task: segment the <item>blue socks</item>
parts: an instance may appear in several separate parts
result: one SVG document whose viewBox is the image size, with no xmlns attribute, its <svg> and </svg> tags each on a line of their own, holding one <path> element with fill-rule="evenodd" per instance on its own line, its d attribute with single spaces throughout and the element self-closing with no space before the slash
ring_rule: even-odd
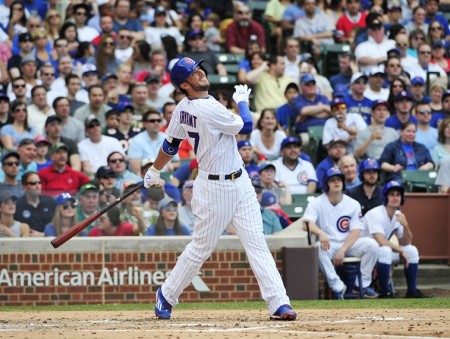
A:
<svg viewBox="0 0 450 339">
<path fill-rule="evenodd" d="M 415 292 L 417 288 L 416 285 L 417 280 L 418 264 L 411 264 L 410 262 L 409 266 L 404 268 L 404 271 L 407 282 L 407 286 L 408 292 L 412 292 L 411 293 Z"/>
<path fill-rule="evenodd" d="M 390 292 L 389 282 L 390 278 L 390 271 L 391 265 L 387 264 L 379 263 L 377 263 L 377 272 L 381 290 L 381 292 L 384 296 Z"/>
</svg>

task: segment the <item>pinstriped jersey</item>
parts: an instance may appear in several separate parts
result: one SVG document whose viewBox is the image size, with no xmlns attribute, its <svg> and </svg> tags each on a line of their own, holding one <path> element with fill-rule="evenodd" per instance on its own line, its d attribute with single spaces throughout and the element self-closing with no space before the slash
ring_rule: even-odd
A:
<svg viewBox="0 0 450 339">
<path fill-rule="evenodd" d="M 221 104 L 210 95 L 206 98 L 202 98 L 190 100 L 186 98 L 179 102 L 173 114 L 166 132 L 169 137 L 180 139 L 187 138 L 189 142 L 192 146 L 199 164 L 199 169 L 208 173 L 221 174 L 228 174 L 237 170 L 242 167 L 242 160 L 238 152 L 235 136 L 243 128 L 243 121 L 241 117 L 231 113 Z"/>
<path fill-rule="evenodd" d="M 397 220 L 397 215 L 401 213 L 400 209 L 395 212 L 391 220 L 387 213 L 386 207 L 384 205 L 380 205 L 370 210 L 364 217 L 364 222 L 365 228 L 362 236 L 372 236 L 376 233 L 382 234 L 387 238 L 385 239 L 390 239 L 395 232 L 399 239 L 403 237 L 404 228 L 402 224 Z"/>
<path fill-rule="evenodd" d="M 324 193 L 309 203 L 304 214 L 303 219 L 313 221 L 322 230 L 328 235 L 330 241 L 339 242 L 344 242 L 348 236 L 350 231 L 357 229 L 363 230 L 364 226 L 363 227 L 361 208 L 360 203 L 344 194 L 342 200 L 336 205 L 331 204 L 326 194 Z"/>
</svg>

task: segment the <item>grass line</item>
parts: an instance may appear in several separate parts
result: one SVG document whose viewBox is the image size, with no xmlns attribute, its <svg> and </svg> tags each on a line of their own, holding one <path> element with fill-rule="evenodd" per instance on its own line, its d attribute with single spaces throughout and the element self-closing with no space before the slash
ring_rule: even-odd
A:
<svg viewBox="0 0 450 339">
<path fill-rule="evenodd" d="M 343 301 L 323 300 L 293 301 L 292 305 L 296 310 L 309 309 L 420 309 L 450 309 L 450 298 L 432 298 L 430 299 L 398 299 L 388 300 L 384 299 L 376 300 L 347 300 Z M 109 304 L 107 305 L 81 305 L 59 306 L 34 306 L 18 307 L 14 306 L 8 307 L 0 307 L 0 312 L 17 311 L 95 311 L 121 311 L 132 310 L 153 311 L 153 304 Z M 175 308 L 182 310 L 217 310 L 266 309 L 265 302 L 219 302 L 215 303 L 211 302 L 199 303 L 181 303 Z"/>
</svg>

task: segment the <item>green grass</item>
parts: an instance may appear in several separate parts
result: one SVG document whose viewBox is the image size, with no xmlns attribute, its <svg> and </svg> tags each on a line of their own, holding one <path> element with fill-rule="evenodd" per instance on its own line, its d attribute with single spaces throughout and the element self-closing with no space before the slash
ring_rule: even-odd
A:
<svg viewBox="0 0 450 339">
<path fill-rule="evenodd" d="M 293 308 L 299 311 L 303 309 L 394 309 L 415 309 L 419 308 L 424 309 L 437 309 L 450 308 L 450 298 L 432 298 L 428 299 L 420 299 L 368 300 L 350 300 L 340 301 L 324 300 L 302 301 L 292 301 Z M 60 306 L 41 306 L 15 307 L 0 307 L 0 312 L 9 311 L 101 311 L 120 311 L 133 310 L 152 311 L 154 304 L 110 304 L 108 305 L 82 305 Z M 224 302 L 216 303 L 208 302 L 206 303 L 183 303 L 178 305 L 175 309 L 184 310 L 230 310 L 253 309 L 251 310 L 265 309 L 265 304 L 262 302 Z"/>
</svg>

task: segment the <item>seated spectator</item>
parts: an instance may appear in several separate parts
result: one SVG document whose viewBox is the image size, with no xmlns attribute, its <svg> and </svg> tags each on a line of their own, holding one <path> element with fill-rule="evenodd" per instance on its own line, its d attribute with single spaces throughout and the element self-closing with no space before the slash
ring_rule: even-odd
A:
<svg viewBox="0 0 450 339">
<path fill-rule="evenodd" d="M 144 28 L 145 40 L 150 46 L 153 50 L 157 49 L 161 49 L 163 47 L 161 38 L 166 35 L 172 36 L 176 41 L 178 48 L 178 52 L 182 52 L 183 48 L 183 38 L 179 29 L 174 26 L 169 24 L 166 20 L 166 11 L 162 6 L 158 6 L 155 10 L 154 15 L 154 22 L 148 27 Z"/>
<path fill-rule="evenodd" d="M 15 196 L 8 193 L 0 195 L 0 238 L 15 237 L 30 237 L 30 228 L 28 224 L 21 222 L 15 219 L 16 205 L 19 199 Z"/>
<path fill-rule="evenodd" d="M 158 204 L 165 196 L 164 188 L 159 187 L 151 187 L 147 189 L 145 200 L 143 204 L 143 212 L 145 221 L 147 225 L 156 224 L 159 214 Z"/>
<path fill-rule="evenodd" d="M 261 111 L 261 114 L 256 124 L 256 127 L 251 134 L 250 140 L 253 146 L 257 148 L 267 159 L 272 160 L 277 159 L 280 154 L 280 146 L 282 142 L 286 137 L 285 132 L 279 128 L 279 126 L 276 115 L 275 111 L 272 109 L 266 108 Z"/>
<path fill-rule="evenodd" d="M 129 222 L 136 226 L 138 230 L 138 234 L 144 233 L 148 225 L 144 221 L 142 205 L 141 192 L 139 189 L 122 201 L 120 208 L 121 214 L 121 220 Z M 126 184 L 123 193 L 125 194 L 132 189 L 137 186 L 138 183 L 133 182 Z"/>
<path fill-rule="evenodd" d="M 291 117 L 295 115 L 295 108 L 293 105 L 293 101 L 299 94 L 299 88 L 297 84 L 292 82 L 287 85 L 285 92 L 285 96 L 287 103 L 277 108 L 276 113 L 277 119 L 282 128 L 288 136 L 293 125 Z"/>
<path fill-rule="evenodd" d="M 118 113 L 116 110 L 112 109 L 105 113 L 105 126 L 101 126 L 103 127 L 102 132 L 102 134 L 109 136 L 108 130 L 109 131 L 116 131 L 116 130 L 118 126 Z"/>
<path fill-rule="evenodd" d="M 357 66 L 352 59 L 352 55 L 347 52 L 338 54 L 339 62 L 339 73 L 334 75 L 330 77 L 330 83 L 336 93 L 336 85 L 342 85 L 348 87 L 351 83 L 351 81 L 353 74 L 357 74 Z"/>
<path fill-rule="evenodd" d="M 32 104 L 27 107 L 27 113 L 28 125 L 35 130 L 38 135 L 43 135 L 44 131 L 44 126 L 47 118 L 55 113 L 54 109 L 47 102 L 47 91 L 43 85 L 39 85 L 32 88 L 31 93 Z"/>
<path fill-rule="evenodd" d="M 267 191 L 262 193 L 261 200 L 260 202 L 261 206 L 275 213 L 278 217 L 281 225 L 283 229 L 290 225 L 292 222 L 287 214 L 286 214 L 278 203 L 276 197 L 272 192 L 267 192 Z"/>
<path fill-rule="evenodd" d="M 260 165 L 258 176 L 259 179 L 264 192 L 272 192 L 276 197 L 278 199 L 276 200 L 285 205 L 289 205 L 292 203 L 292 199 L 290 187 L 288 186 L 282 181 L 275 180 L 276 176 L 276 168 L 273 163 L 265 162 Z M 288 177 L 285 178 L 288 179 Z"/>
<path fill-rule="evenodd" d="M 44 233 L 46 237 L 55 237 L 60 235 L 75 225 L 79 222 L 76 217 L 77 199 L 70 194 L 71 193 L 65 192 L 57 196 L 56 201 L 56 207 L 55 214 L 50 224 L 45 227 Z M 87 231 L 81 231 L 77 236 L 88 236 Z"/>
<path fill-rule="evenodd" d="M 132 105 L 128 105 L 123 108 L 119 110 L 118 120 L 118 124 L 117 128 L 111 134 L 111 131 L 106 131 L 106 135 L 117 139 L 122 145 L 126 154 L 127 150 L 128 151 L 130 144 L 131 139 L 142 131 L 142 129 L 138 127 L 133 125 L 133 115 L 134 109 Z"/>
<path fill-rule="evenodd" d="M 443 108 L 443 100 L 442 100 L 444 93 L 447 89 L 448 83 L 447 85 L 447 80 L 442 78 L 434 78 L 436 79 L 432 79 L 429 83 L 429 99 L 431 99 L 429 103 L 432 113 L 433 114 L 442 112 Z"/>
<path fill-rule="evenodd" d="M 95 55 L 88 58 L 86 62 L 88 64 L 92 64 L 96 66 L 98 73 L 100 78 L 107 74 L 116 74 L 119 64 L 120 66 L 121 61 L 115 57 L 115 52 L 116 48 L 115 45 L 115 41 L 113 36 L 109 34 L 104 34 L 101 39 Z"/>
<path fill-rule="evenodd" d="M 49 146 L 51 145 L 46 137 L 37 137 L 35 138 L 36 148 L 36 156 L 35 161 L 37 165 L 38 171 L 47 167 L 51 165 L 52 161 L 47 158 L 49 154 Z"/>
<path fill-rule="evenodd" d="M 99 190 L 97 186 L 90 182 L 81 187 L 78 193 L 78 201 L 79 203 L 77 207 L 77 220 L 83 220 L 97 212 L 99 208 Z M 92 228 L 98 225 L 99 221 L 98 219 L 90 224 L 85 230 L 89 233 Z"/>
<path fill-rule="evenodd" d="M 443 120 L 439 126 L 438 133 L 438 143 L 433 149 L 431 153 L 433 161 L 438 168 L 446 159 L 450 157 L 450 118 L 446 118 L 448 119 Z"/>
<path fill-rule="evenodd" d="M 44 235 L 45 226 L 50 223 L 54 215 L 56 206 L 55 202 L 52 198 L 42 194 L 42 182 L 37 172 L 27 172 L 22 176 L 21 180 L 24 192 L 24 195 L 18 199 L 16 211 L 14 217 L 17 220 L 30 226 L 30 235 L 33 237 L 43 237 Z"/>
<path fill-rule="evenodd" d="M 139 235 L 139 228 L 131 223 L 120 220 L 120 211 L 118 207 L 114 207 L 101 216 L 100 217 L 98 226 L 91 229 L 89 233 L 89 237 L 106 236 L 135 236 Z"/>
<path fill-rule="evenodd" d="M 166 96 L 160 95 L 159 91 L 161 87 L 161 81 L 159 75 L 153 73 L 149 73 L 149 74 L 145 76 L 144 81 L 146 83 L 148 96 L 146 102 L 146 106 L 156 108 L 160 112 L 162 112 L 162 107 L 167 101 L 171 99 Z"/>
<path fill-rule="evenodd" d="M 102 208 L 110 203 L 114 202 L 118 198 L 119 198 L 121 194 L 120 190 L 114 187 L 116 180 L 116 176 L 114 172 L 110 166 L 100 166 L 96 173 L 96 178 L 100 184 L 99 201 L 100 208 Z"/>
<path fill-rule="evenodd" d="M 360 185 L 361 182 L 358 173 L 358 166 L 356 161 L 352 154 L 348 154 L 343 156 L 339 160 L 338 165 L 339 169 L 344 175 L 345 179 L 345 183 L 346 189 L 350 189 Z"/>
<path fill-rule="evenodd" d="M 393 181 L 401 182 L 401 170 L 428 170 L 434 168 L 434 163 L 428 150 L 424 145 L 415 142 L 416 132 L 417 127 L 413 122 L 409 121 L 404 123 L 401 129 L 400 138 L 396 141 L 389 143 L 385 148 L 380 158 L 381 168 L 386 174 L 386 182 L 394 180 Z"/>
<path fill-rule="evenodd" d="M 244 163 L 245 168 L 250 178 L 254 177 L 252 176 L 257 176 L 259 172 L 258 160 L 253 150 L 252 143 L 248 140 L 242 140 L 237 143 L 238 150 Z"/>
<path fill-rule="evenodd" d="M 88 175 L 92 176 L 100 166 L 107 165 L 106 160 L 109 154 L 113 152 L 119 152 L 120 154 L 124 154 L 124 150 L 118 140 L 112 137 L 102 135 L 101 124 L 97 117 L 91 116 L 86 119 L 85 126 L 88 137 L 80 142 L 78 145 L 82 167 L 82 171 Z"/>
<path fill-rule="evenodd" d="M 329 142 L 327 146 L 327 150 L 328 156 L 319 163 L 316 168 L 316 172 L 317 188 L 321 190 L 323 189 L 322 182 L 323 184 L 323 178 L 327 171 L 332 167 L 338 167 L 338 163 L 340 158 L 346 154 L 346 143 L 344 140 L 336 139 Z"/>
<path fill-rule="evenodd" d="M 128 170 L 126 160 L 123 154 L 119 152 L 115 151 L 108 155 L 107 160 L 107 164 L 112 170 L 115 175 L 115 182 L 114 187 L 123 192 L 124 187 L 127 182 L 138 182 L 142 180 L 142 178 L 136 174 Z"/>
<path fill-rule="evenodd" d="M 280 181 L 281 177 L 292 194 L 296 194 L 315 193 L 317 186 L 317 177 L 313 165 L 308 161 L 301 158 L 301 148 L 302 144 L 301 140 L 293 137 L 286 137 L 281 144 L 281 157 L 273 162 L 273 164 L 276 169 L 276 173 L 275 180 Z M 286 204 L 289 202 L 284 202 L 279 196 L 278 199 L 282 204 Z"/>
<path fill-rule="evenodd" d="M 442 193 L 448 193 L 450 192 L 449 187 L 450 189 L 450 157 L 448 157 L 443 160 L 440 165 L 435 184 L 439 186 L 439 192 Z"/>
<path fill-rule="evenodd" d="M 356 158 L 361 158 L 365 156 L 375 159 L 379 159 L 386 145 L 391 142 L 397 140 L 398 134 L 395 129 L 385 126 L 385 122 L 389 115 L 388 109 L 389 105 L 386 100 L 377 100 L 373 102 L 371 112 L 371 125 L 370 125 L 359 133 L 355 142 L 354 154 Z"/>
<path fill-rule="evenodd" d="M 258 41 L 254 40 L 250 40 L 247 45 L 245 49 L 245 54 L 243 59 L 239 62 L 238 69 L 238 74 L 237 78 L 240 83 L 247 83 L 246 75 L 252 70 L 251 60 L 251 56 L 256 53 L 260 55 L 264 55 L 264 51 L 262 53 L 261 46 Z"/>
<path fill-rule="evenodd" d="M 0 136 L 2 145 L 4 149 L 9 150 L 15 150 L 18 146 L 22 140 L 27 138 L 32 139 L 37 135 L 36 130 L 28 125 L 27 116 L 27 106 L 22 102 L 18 101 L 14 101 L 11 106 L 11 111 L 12 123 L 5 125 L 1 128 Z"/>
<path fill-rule="evenodd" d="M 95 116 L 102 126 L 106 125 L 105 124 L 105 116 L 106 112 L 112 108 L 104 104 L 105 97 L 103 88 L 99 85 L 93 85 L 88 88 L 89 103 L 86 104 L 77 109 L 74 114 L 74 117 L 84 123 L 86 119 L 91 116 Z"/>
<path fill-rule="evenodd" d="M 371 68 L 369 73 L 368 82 L 368 87 L 364 91 L 363 95 L 369 99 L 373 101 L 378 100 L 388 100 L 389 94 L 389 89 L 383 88 L 384 76 L 384 68 L 381 66 L 376 66 Z"/>
<path fill-rule="evenodd" d="M 359 202 L 361 206 L 363 215 L 365 215 L 369 210 L 382 204 L 382 188 L 376 184 L 380 181 L 381 169 L 379 163 L 375 159 L 369 158 L 365 158 L 361 163 L 359 167 L 359 176 L 362 183 L 357 186 L 347 190 L 345 194 Z"/>
<path fill-rule="evenodd" d="M 191 234 L 193 233 L 194 221 L 194 215 L 192 209 L 191 200 L 192 202 L 193 192 L 192 194 L 194 182 L 193 180 L 188 180 L 183 185 L 182 191 L 183 205 L 179 209 L 179 220 L 181 224 L 186 226 L 189 230 Z"/>
<path fill-rule="evenodd" d="M 347 107 L 348 113 L 356 113 L 360 114 L 363 118 L 367 125 L 371 125 L 372 100 L 364 96 L 364 92 L 367 86 L 368 77 L 364 74 L 360 72 L 357 72 L 352 75 L 349 86 L 351 90 L 351 94 L 345 94 L 344 97 Z"/>
<path fill-rule="evenodd" d="M 252 180 L 252 184 L 255 190 L 257 198 L 260 203 L 260 209 L 263 222 L 263 234 L 267 235 L 279 233 L 282 229 L 280 221 L 277 215 L 272 211 L 266 208 L 261 205 L 263 190 L 261 183 L 258 177 L 254 177 Z M 226 233 L 230 235 L 232 234 L 236 234 L 234 227 L 227 227 Z"/>
<path fill-rule="evenodd" d="M 429 104 L 429 100 L 424 100 L 424 101 L 417 103 L 415 107 L 415 116 L 417 120 L 418 124 L 417 125 L 416 142 L 424 145 L 429 151 L 431 153 L 433 149 L 438 143 L 438 130 L 430 125 L 432 114 L 431 108 Z"/>
<path fill-rule="evenodd" d="M 416 125 L 417 125 L 417 120 L 412 114 L 413 100 L 410 92 L 408 90 L 402 91 L 395 96 L 395 114 L 391 115 L 385 122 L 385 126 L 393 128 L 398 131 L 401 129 L 402 125 L 409 121 Z"/>
<path fill-rule="evenodd" d="M 42 182 L 42 189 L 44 193 L 50 196 L 57 196 L 62 193 L 65 192 L 75 195 L 82 186 L 90 181 L 89 177 L 83 173 L 72 169 L 67 163 L 68 159 L 68 147 L 62 143 L 56 143 L 51 146 L 50 151 L 50 157 L 52 164 L 46 168 L 43 169 L 38 172 Z"/>
<path fill-rule="evenodd" d="M 432 114 L 432 119 L 430 123 L 431 126 L 437 128 L 439 127 L 440 123 L 444 120 L 448 118 L 450 118 L 450 90 L 447 90 L 443 92 L 441 101 L 442 103 L 442 112 Z"/>
<path fill-rule="evenodd" d="M 410 89 L 414 104 L 416 104 L 419 102 L 423 101 L 423 100 L 426 96 L 425 90 L 426 92 L 425 81 L 420 77 L 415 77 L 411 79 L 411 84 Z"/>
<path fill-rule="evenodd" d="M 173 200 L 168 198 L 164 198 L 159 202 L 158 207 L 160 214 L 156 223 L 149 226 L 146 231 L 144 235 L 151 236 L 159 236 L 166 235 L 170 236 L 181 235 L 190 235 L 189 229 L 184 225 L 181 224 L 178 217 L 178 204 Z"/>
<path fill-rule="evenodd" d="M 13 151 L 4 154 L 1 159 L 2 164 L 2 168 L 4 175 L 4 180 L 0 184 L 0 197 L 6 194 L 11 194 L 17 197 L 21 197 L 24 194 L 22 185 L 20 183 L 17 178 L 19 171 L 20 161 L 20 157 L 19 153 Z"/>
<path fill-rule="evenodd" d="M 326 146 L 331 140 L 338 139 L 346 141 L 347 145 L 347 153 L 353 153 L 354 146 L 354 142 L 359 132 L 368 126 L 361 115 L 357 113 L 347 113 L 347 106 L 345 100 L 341 98 L 336 98 L 331 101 L 330 105 L 332 118 L 328 119 L 325 123 L 324 127 L 322 143 Z"/>
</svg>

